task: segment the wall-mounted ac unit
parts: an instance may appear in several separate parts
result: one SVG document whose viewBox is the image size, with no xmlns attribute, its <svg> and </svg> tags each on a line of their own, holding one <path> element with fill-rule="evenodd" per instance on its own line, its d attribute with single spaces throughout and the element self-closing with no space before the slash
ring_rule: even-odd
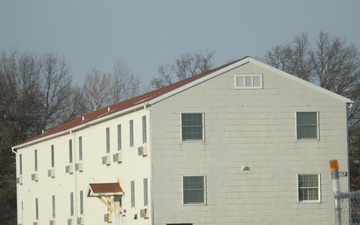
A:
<svg viewBox="0 0 360 225">
<path fill-rule="evenodd" d="M 17 176 L 16 182 L 21 185 L 23 184 L 23 178 L 24 177 L 20 176 L 18 178 Z"/>
<path fill-rule="evenodd" d="M 105 214 L 104 215 L 104 221 L 110 223 L 112 223 L 112 217 L 111 213 L 107 213 Z"/>
<path fill-rule="evenodd" d="M 84 217 L 78 217 L 77 220 L 77 224 L 80 225 L 84 225 L 85 224 L 84 221 Z"/>
<path fill-rule="evenodd" d="M 50 220 L 50 223 L 48 224 L 52 225 L 56 225 L 56 221 L 54 220 Z"/>
<path fill-rule="evenodd" d="M 56 177 L 55 176 L 55 169 L 51 169 L 49 170 L 48 171 L 48 176 L 52 178 Z"/>
<path fill-rule="evenodd" d="M 31 174 L 31 179 L 36 182 L 38 181 L 38 173 L 33 173 L 35 174 Z"/>
<path fill-rule="evenodd" d="M 39 225 L 39 222 L 37 221 L 32 223 L 34 224 L 32 225 Z"/>
<path fill-rule="evenodd" d="M 68 218 L 67 222 L 68 220 L 68 225 L 74 225 L 74 219 L 72 218 Z"/>
<path fill-rule="evenodd" d="M 75 166 L 77 171 L 82 172 L 83 172 L 83 163 L 81 162 L 78 163 L 77 162 Z"/>
<path fill-rule="evenodd" d="M 123 153 L 119 152 L 113 155 L 113 161 L 119 163 L 123 162 L 122 161 L 122 154 Z"/>
<path fill-rule="evenodd" d="M 140 209 L 140 218 L 148 219 L 149 217 L 149 209 L 145 208 L 144 209 Z"/>
<path fill-rule="evenodd" d="M 111 155 L 107 155 L 102 158 L 103 162 L 103 164 L 107 165 L 111 165 Z"/>
<path fill-rule="evenodd" d="M 140 155 L 144 157 L 148 155 L 148 151 L 147 146 L 142 146 L 138 148 L 138 155 Z"/>
<path fill-rule="evenodd" d="M 65 167 L 66 173 L 73 174 L 74 170 L 74 168 L 72 164 L 69 165 Z"/>
</svg>

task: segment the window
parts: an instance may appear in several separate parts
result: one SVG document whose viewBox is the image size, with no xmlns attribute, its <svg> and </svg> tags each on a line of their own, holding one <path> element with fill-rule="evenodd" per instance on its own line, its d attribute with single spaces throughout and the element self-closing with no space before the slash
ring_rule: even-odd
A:
<svg viewBox="0 0 360 225">
<path fill-rule="evenodd" d="M 19 154 L 19 174 L 21 177 L 22 173 L 22 154 Z"/>
<path fill-rule="evenodd" d="M 183 141 L 192 140 L 203 140 L 203 113 L 182 113 L 181 118 L 182 122 L 182 139 Z"/>
<path fill-rule="evenodd" d="M 72 146 L 72 140 L 69 140 L 69 163 L 73 163 L 73 159 Z"/>
<path fill-rule="evenodd" d="M 148 204 L 148 179 L 146 178 L 144 178 L 143 181 L 144 197 L 144 206 L 147 206 Z"/>
<path fill-rule="evenodd" d="M 110 128 L 108 128 L 110 127 L 106 128 L 106 153 L 110 153 Z"/>
<path fill-rule="evenodd" d="M 36 173 L 38 170 L 38 159 L 37 150 L 35 150 L 34 153 L 34 162 L 35 164 L 34 167 Z"/>
<path fill-rule="evenodd" d="M 135 181 L 131 181 L 131 207 L 134 208 L 135 206 Z"/>
<path fill-rule="evenodd" d="M 192 204 L 205 203 L 205 177 L 203 176 L 187 176 L 183 177 L 183 200 L 184 204 Z"/>
<path fill-rule="evenodd" d="M 39 207 L 38 198 L 35 198 L 35 216 L 36 218 L 34 219 L 39 220 Z"/>
<path fill-rule="evenodd" d="M 70 194 L 70 216 L 74 216 L 74 195 L 72 191 Z"/>
<path fill-rule="evenodd" d="M 298 112 L 296 113 L 297 133 L 297 139 L 317 139 L 318 137 L 318 129 L 317 116 L 317 112 Z"/>
<path fill-rule="evenodd" d="M 261 89 L 262 87 L 262 74 L 251 74 L 247 75 L 235 75 L 235 89 Z"/>
<path fill-rule="evenodd" d="M 134 145 L 134 129 L 133 120 L 130 120 L 129 123 L 129 127 L 130 143 L 130 147 L 133 147 Z"/>
<path fill-rule="evenodd" d="M 143 143 L 146 143 L 147 142 L 147 138 L 146 125 L 147 125 L 146 122 L 146 116 L 143 116 L 142 119 L 142 131 Z"/>
<path fill-rule="evenodd" d="M 78 140 L 79 142 L 79 161 L 82 161 L 83 160 L 83 156 L 82 141 L 82 136 L 79 136 Z"/>
<path fill-rule="evenodd" d="M 122 135 L 121 130 L 121 124 L 118 124 L 117 127 L 117 139 L 118 145 L 117 143 L 118 147 L 118 150 L 121 150 L 122 146 L 121 138 L 122 140 L 121 135 Z"/>
<path fill-rule="evenodd" d="M 316 201 L 316 202 L 320 201 L 320 176 L 317 174 L 308 174 L 304 175 L 298 175 L 298 201 L 301 202 L 312 201 Z"/>
<path fill-rule="evenodd" d="M 55 160 L 54 153 L 54 145 L 51 145 L 51 167 L 54 168 L 55 167 L 54 160 Z"/>
<path fill-rule="evenodd" d="M 81 189 L 80 194 L 80 214 L 83 215 L 84 213 L 84 207 L 83 196 L 83 192 Z"/>
<path fill-rule="evenodd" d="M 55 206 L 55 195 L 52 195 L 52 218 L 55 218 L 56 216 L 56 212 L 55 209 L 56 211 Z"/>
</svg>

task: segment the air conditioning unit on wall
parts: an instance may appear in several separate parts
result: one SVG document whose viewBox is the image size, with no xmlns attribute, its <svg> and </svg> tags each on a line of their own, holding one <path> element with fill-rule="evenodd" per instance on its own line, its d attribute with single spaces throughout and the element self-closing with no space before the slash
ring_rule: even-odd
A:
<svg viewBox="0 0 360 225">
<path fill-rule="evenodd" d="M 20 176 L 18 178 L 17 176 L 16 182 L 21 185 L 23 184 L 23 178 L 24 177 Z"/>
<path fill-rule="evenodd" d="M 102 163 L 103 165 L 107 165 L 107 166 L 111 165 L 111 157 L 113 156 L 109 155 L 105 155 L 107 156 L 103 156 L 102 159 Z"/>
<path fill-rule="evenodd" d="M 149 217 L 149 210 L 146 208 L 142 209 L 140 209 L 140 218 L 148 219 Z"/>
<path fill-rule="evenodd" d="M 72 218 L 68 218 L 67 222 L 68 220 L 68 225 L 74 225 L 74 219 Z"/>
<path fill-rule="evenodd" d="M 123 153 L 119 152 L 113 155 L 113 161 L 119 163 L 123 162 L 122 161 L 122 154 Z"/>
<path fill-rule="evenodd" d="M 56 225 L 56 221 L 54 220 L 50 220 L 50 223 L 48 224 L 52 225 Z"/>
<path fill-rule="evenodd" d="M 104 221 L 110 223 L 112 223 L 112 217 L 111 213 L 107 213 L 105 214 L 104 215 Z"/>
<path fill-rule="evenodd" d="M 77 224 L 80 225 L 84 225 L 85 224 L 84 221 L 84 217 L 78 217 L 78 219 Z"/>
<path fill-rule="evenodd" d="M 49 170 L 48 171 L 48 176 L 52 178 L 56 177 L 55 176 L 55 169 L 51 169 Z"/>
<path fill-rule="evenodd" d="M 38 181 L 38 173 L 33 173 L 35 174 L 31 174 L 31 179 L 36 182 Z"/>
<path fill-rule="evenodd" d="M 65 167 L 66 171 L 66 173 L 73 174 L 74 170 L 74 168 L 72 164 L 70 165 L 69 165 Z"/>
<path fill-rule="evenodd" d="M 77 163 L 75 166 L 77 171 L 82 172 L 83 172 L 83 163 L 81 162 Z"/>
<path fill-rule="evenodd" d="M 147 146 L 142 146 L 138 148 L 138 155 L 140 155 L 144 157 L 148 155 L 148 151 Z"/>
</svg>

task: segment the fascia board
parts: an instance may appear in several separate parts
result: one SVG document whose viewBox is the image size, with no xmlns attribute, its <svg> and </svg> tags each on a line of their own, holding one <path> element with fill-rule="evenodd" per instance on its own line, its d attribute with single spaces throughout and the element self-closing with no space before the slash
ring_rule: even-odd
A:
<svg viewBox="0 0 360 225">
<path fill-rule="evenodd" d="M 190 88 L 206 81 L 226 72 L 235 68 L 243 65 L 249 62 L 250 57 L 248 57 L 241 60 L 221 69 L 207 75 L 191 82 L 171 91 L 167 93 L 157 97 L 147 102 L 147 104 L 152 105 L 163 100 Z"/>
<path fill-rule="evenodd" d="M 347 98 L 323 88 L 295 76 L 285 72 L 273 67 L 254 59 L 250 58 L 249 57 L 249 62 L 264 68 L 280 75 L 296 82 L 306 86 L 320 92 L 330 96 L 346 103 L 353 103 L 353 101 Z"/>
</svg>

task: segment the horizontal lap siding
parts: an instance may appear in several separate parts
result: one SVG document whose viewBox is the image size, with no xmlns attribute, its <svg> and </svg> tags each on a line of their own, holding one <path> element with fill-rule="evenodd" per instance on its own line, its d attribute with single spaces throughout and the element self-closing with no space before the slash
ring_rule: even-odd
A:
<svg viewBox="0 0 360 225">
<path fill-rule="evenodd" d="M 138 147 L 148 145 L 142 143 L 142 115 L 149 117 L 149 110 L 141 110 L 136 112 L 95 125 L 87 127 L 81 130 L 68 134 L 18 150 L 18 153 L 23 155 L 23 174 L 24 180 L 23 185 L 17 185 L 18 205 L 18 223 L 31 224 L 35 221 L 35 198 L 39 198 L 39 224 L 48 224 L 52 220 L 51 199 L 52 194 L 56 196 L 56 224 L 67 224 L 67 219 L 70 218 L 70 192 L 74 192 L 75 204 L 75 216 L 80 218 L 79 209 L 79 191 L 82 190 L 84 194 L 84 216 L 85 224 L 109 224 L 104 221 L 104 214 L 108 212 L 107 207 L 96 198 L 87 198 L 89 183 L 114 183 L 119 178 L 126 194 L 122 200 L 123 207 L 127 212 L 128 216 L 124 218 L 124 223 L 129 224 L 150 224 L 151 220 L 134 220 L 133 215 L 139 212 L 140 209 L 145 208 L 143 204 L 143 178 L 148 178 L 148 192 L 151 193 L 150 176 L 150 158 L 151 150 L 146 158 L 138 155 Z M 111 155 L 118 153 L 117 146 L 117 125 L 122 124 L 122 148 L 123 162 L 119 164 L 111 160 L 111 166 L 102 165 L 102 157 L 106 155 L 106 128 L 110 126 L 110 151 Z M 65 173 L 65 166 L 69 165 L 69 159 L 68 140 L 72 138 L 73 146 L 74 174 Z M 79 163 L 78 148 L 78 137 L 82 136 L 83 162 L 83 172 L 75 171 L 75 163 Z M 31 181 L 31 175 L 34 171 L 34 150 L 38 149 L 39 178 L 38 182 Z M 134 180 L 136 184 L 136 208 L 130 208 L 130 180 Z M 51 167 L 51 145 L 53 144 L 55 148 L 55 178 L 49 178 L 47 172 Z M 129 140 L 129 120 L 134 119 L 134 147 L 130 147 Z M 23 201 L 24 207 L 23 213 L 21 210 L 21 201 Z M 151 200 L 149 196 L 149 205 L 151 204 Z M 147 134 L 149 135 L 149 125 Z"/>
<path fill-rule="evenodd" d="M 219 76 L 176 95 L 152 106 L 152 135 L 153 151 L 152 160 L 154 179 L 155 224 L 186 222 L 197 224 L 237 224 L 241 223 L 252 224 L 270 223 L 279 224 L 330 224 L 334 222 L 333 196 L 328 161 L 333 158 L 338 159 L 342 170 L 347 170 L 346 119 L 346 105 L 336 99 L 266 70 L 249 64 Z M 322 204 L 297 204 L 297 173 L 321 173 Z M 195 206 L 182 204 L 182 175 L 207 175 L 207 205 Z M 181 127 L 180 116 L 181 112 L 205 112 L 205 143 L 181 142 Z M 296 140 L 296 111 L 318 111 L 320 115 L 320 140 Z M 234 75 L 244 73 L 263 73 L 264 88 L 260 90 L 237 90 L 233 88 Z M 341 178 L 343 190 L 347 188 L 347 178 Z M 248 166 L 251 170 L 243 171 L 241 166 Z"/>
</svg>

